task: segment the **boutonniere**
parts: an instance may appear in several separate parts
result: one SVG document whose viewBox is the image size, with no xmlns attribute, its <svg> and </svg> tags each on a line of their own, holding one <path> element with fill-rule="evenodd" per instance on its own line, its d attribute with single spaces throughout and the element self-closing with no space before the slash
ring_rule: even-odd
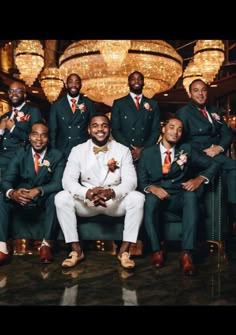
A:
<svg viewBox="0 0 236 335">
<path fill-rule="evenodd" d="M 184 168 L 184 164 L 188 163 L 187 162 L 187 157 L 188 153 L 184 153 L 184 150 L 181 150 L 180 152 L 176 154 L 174 161 L 176 161 L 176 162 L 180 167 L 182 169 Z"/>
<path fill-rule="evenodd" d="M 220 116 L 216 113 L 211 113 L 211 115 L 215 121 L 220 122 L 218 123 L 222 123 L 220 121 Z"/>
<path fill-rule="evenodd" d="M 16 120 L 19 122 L 28 121 L 30 117 L 30 114 L 23 114 L 25 113 L 21 111 L 20 110 L 17 114 Z"/>
<path fill-rule="evenodd" d="M 112 158 L 108 161 L 107 165 L 108 167 L 108 171 L 113 172 L 117 169 L 119 168 L 118 163 L 114 158 Z"/>
<path fill-rule="evenodd" d="M 79 109 L 81 113 L 88 111 L 87 110 L 87 108 L 85 104 L 83 103 L 81 104 L 76 105 L 76 109 Z"/>
<path fill-rule="evenodd" d="M 149 111 L 152 111 L 152 109 L 149 103 L 147 102 L 144 103 L 144 108 Z"/>
<path fill-rule="evenodd" d="M 43 160 L 43 161 L 39 166 L 43 167 L 43 166 L 47 167 L 48 171 L 51 172 L 52 172 L 50 166 L 50 162 L 47 160 Z"/>
</svg>

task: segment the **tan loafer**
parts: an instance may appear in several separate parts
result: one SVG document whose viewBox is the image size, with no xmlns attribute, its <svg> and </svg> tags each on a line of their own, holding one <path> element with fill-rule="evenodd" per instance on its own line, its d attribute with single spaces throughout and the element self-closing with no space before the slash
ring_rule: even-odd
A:
<svg viewBox="0 0 236 335">
<path fill-rule="evenodd" d="M 80 256 L 77 251 L 72 251 L 69 255 L 62 263 L 62 267 L 65 268 L 71 268 L 75 266 L 80 262 L 84 260 L 85 257 L 83 252 L 82 251 Z"/>
<path fill-rule="evenodd" d="M 123 268 L 129 269 L 133 269 L 135 267 L 135 263 L 134 261 L 130 259 L 130 254 L 127 252 L 123 252 L 121 256 L 118 253 L 118 259 L 120 262 Z"/>
</svg>

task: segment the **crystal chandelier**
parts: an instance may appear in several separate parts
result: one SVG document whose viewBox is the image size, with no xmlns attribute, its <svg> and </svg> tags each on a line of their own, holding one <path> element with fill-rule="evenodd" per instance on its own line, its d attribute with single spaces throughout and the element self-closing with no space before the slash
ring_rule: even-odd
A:
<svg viewBox="0 0 236 335">
<path fill-rule="evenodd" d="M 97 42 L 97 46 L 101 53 L 105 62 L 107 65 L 108 69 L 112 72 L 117 70 L 121 65 L 125 59 L 127 52 L 128 54 L 128 50 L 130 47 L 130 40 L 98 40 Z"/>
<path fill-rule="evenodd" d="M 221 66 L 224 60 L 224 45 L 222 41 L 220 40 L 198 40 L 194 48 L 194 62 L 201 72 L 207 83 L 209 84 L 213 81 Z"/>
<path fill-rule="evenodd" d="M 197 79 L 200 79 L 206 82 L 205 78 L 203 77 L 199 68 L 194 62 L 192 59 L 188 64 L 183 73 L 183 85 L 188 95 L 189 96 L 190 96 L 189 89 L 191 82 Z"/>
<path fill-rule="evenodd" d="M 63 87 L 63 81 L 61 78 L 59 69 L 55 67 L 47 67 L 49 68 L 45 68 L 41 74 L 41 85 L 48 100 L 51 103 L 57 99 Z"/>
<path fill-rule="evenodd" d="M 92 100 L 104 103 L 111 106 L 114 100 L 129 93 L 129 88 L 127 82 L 129 73 L 137 70 L 143 73 L 145 77 L 145 85 L 142 93 L 148 97 L 152 97 L 156 94 L 168 90 L 174 86 L 178 79 L 182 74 L 182 57 L 176 52 L 174 48 L 164 41 L 160 40 L 139 40 L 119 41 L 120 43 L 111 43 L 117 41 L 103 40 L 81 40 L 71 44 L 64 52 L 59 61 L 59 65 L 62 77 L 65 82 L 70 73 L 74 72 L 79 74 L 82 80 L 82 87 L 81 92 L 89 96 Z M 109 61 L 103 53 L 105 49 L 108 52 L 110 47 L 110 54 L 118 55 L 118 51 L 122 44 L 124 52 L 116 67 L 114 62 L 108 66 Z"/>
<path fill-rule="evenodd" d="M 18 45 L 15 52 L 15 62 L 20 72 L 21 79 L 23 79 L 28 86 L 31 86 L 34 82 L 42 69 L 44 65 L 44 51 L 41 44 L 39 40 L 21 40 Z"/>
</svg>

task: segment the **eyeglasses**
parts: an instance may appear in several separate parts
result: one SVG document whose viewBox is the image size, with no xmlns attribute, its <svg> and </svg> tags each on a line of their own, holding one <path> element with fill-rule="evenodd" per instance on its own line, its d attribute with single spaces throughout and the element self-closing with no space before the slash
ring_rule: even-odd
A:
<svg viewBox="0 0 236 335">
<path fill-rule="evenodd" d="M 9 94 L 13 94 L 14 93 L 19 94 L 24 93 L 24 89 L 16 88 L 18 89 L 9 89 L 8 92 Z"/>
</svg>

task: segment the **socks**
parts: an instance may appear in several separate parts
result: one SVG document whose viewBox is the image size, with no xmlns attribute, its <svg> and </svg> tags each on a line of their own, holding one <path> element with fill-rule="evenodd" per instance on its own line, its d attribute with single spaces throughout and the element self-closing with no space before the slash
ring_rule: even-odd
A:
<svg viewBox="0 0 236 335">
<path fill-rule="evenodd" d="M 4 242 L 0 241 L 0 251 L 5 254 L 8 254 L 7 246 L 6 242 Z"/>
</svg>

